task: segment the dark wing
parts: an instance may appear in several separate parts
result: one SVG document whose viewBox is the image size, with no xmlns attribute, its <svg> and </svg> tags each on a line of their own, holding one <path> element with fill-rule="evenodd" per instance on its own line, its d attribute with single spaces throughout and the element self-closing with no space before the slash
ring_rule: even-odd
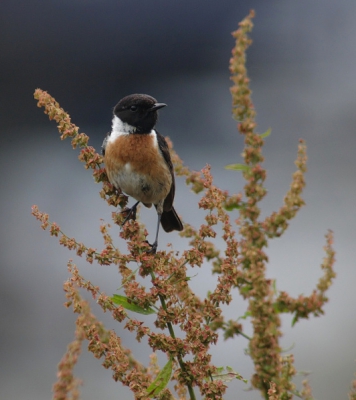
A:
<svg viewBox="0 0 356 400">
<path fill-rule="evenodd" d="M 169 149 L 166 141 L 164 137 L 156 131 L 158 144 L 160 150 L 169 168 L 172 178 L 172 185 L 170 191 L 165 199 L 163 207 L 164 211 L 168 211 L 171 210 L 173 203 L 175 192 L 175 185 L 174 170 L 172 161 L 170 155 Z"/>
<path fill-rule="evenodd" d="M 110 135 L 110 133 L 108 133 L 105 138 L 103 142 L 101 147 L 102 151 L 102 155 L 104 156 L 105 155 L 105 151 L 108 139 Z"/>
</svg>

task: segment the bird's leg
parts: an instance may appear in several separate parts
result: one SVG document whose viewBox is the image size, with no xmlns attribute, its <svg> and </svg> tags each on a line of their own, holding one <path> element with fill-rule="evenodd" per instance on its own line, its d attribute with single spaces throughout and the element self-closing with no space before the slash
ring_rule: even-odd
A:
<svg viewBox="0 0 356 400">
<path fill-rule="evenodd" d="M 136 211 L 137 207 L 140 202 L 138 200 L 131 208 L 121 211 L 121 213 L 128 213 L 123 222 L 121 225 L 122 228 L 126 222 L 130 219 L 136 220 Z"/>
<path fill-rule="evenodd" d="M 158 244 L 158 236 L 159 230 L 161 219 L 162 214 L 160 212 L 158 215 L 157 227 L 156 231 L 156 235 L 154 243 L 151 245 L 151 249 L 147 251 L 147 253 L 152 254 L 156 254 L 156 252 Z"/>
</svg>

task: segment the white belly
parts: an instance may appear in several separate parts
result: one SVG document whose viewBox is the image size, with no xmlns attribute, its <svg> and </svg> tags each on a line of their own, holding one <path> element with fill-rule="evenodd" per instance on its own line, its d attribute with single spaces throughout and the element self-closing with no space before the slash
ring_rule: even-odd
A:
<svg viewBox="0 0 356 400">
<path fill-rule="evenodd" d="M 172 183 L 171 175 L 168 168 L 158 179 L 153 180 L 151 176 L 133 172 L 129 162 L 124 167 L 119 170 L 115 175 L 111 177 L 112 182 L 116 187 L 120 187 L 123 192 L 141 202 L 147 204 L 157 204 L 166 198 L 170 190 Z"/>
</svg>

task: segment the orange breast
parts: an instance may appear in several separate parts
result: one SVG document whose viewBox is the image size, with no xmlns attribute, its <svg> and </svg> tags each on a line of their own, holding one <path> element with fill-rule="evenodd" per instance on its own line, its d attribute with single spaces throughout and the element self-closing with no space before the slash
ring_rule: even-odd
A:
<svg viewBox="0 0 356 400">
<path fill-rule="evenodd" d="M 105 152 L 105 163 L 108 176 L 111 183 L 120 188 L 127 194 L 144 203 L 152 203 L 157 204 L 158 201 L 164 200 L 170 190 L 172 183 L 172 177 L 169 168 L 160 151 L 154 134 L 126 134 L 116 138 L 114 142 L 108 142 Z"/>
<path fill-rule="evenodd" d="M 155 175 L 160 173 L 161 168 L 167 169 L 167 167 L 162 155 L 160 152 L 153 134 L 129 134 L 120 136 L 112 143 L 108 143 L 105 153 L 105 163 L 108 170 L 116 170 L 124 167 L 128 163 L 130 163 L 132 170 L 138 173 Z"/>
</svg>

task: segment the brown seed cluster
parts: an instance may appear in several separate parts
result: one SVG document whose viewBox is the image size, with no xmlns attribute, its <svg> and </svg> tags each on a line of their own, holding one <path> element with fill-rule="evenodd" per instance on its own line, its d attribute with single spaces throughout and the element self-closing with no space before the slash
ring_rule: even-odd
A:
<svg viewBox="0 0 356 400">
<path fill-rule="evenodd" d="M 111 370 L 114 379 L 131 389 L 135 399 L 157 398 L 162 399 L 195 399 L 195 389 L 206 399 L 222 399 L 229 380 L 243 378 L 227 366 L 219 367 L 212 363 L 211 348 L 216 345 L 220 333 L 226 341 L 238 336 L 248 341 L 248 354 L 252 358 L 255 370 L 251 380 L 252 387 L 259 390 L 263 397 L 271 400 L 290 399 L 296 394 L 305 399 L 311 399 L 311 391 L 306 381 L 300 393 L 292 382 L 295 372 L 293 355 L 282 355 L 279 340 L 282 334 L 280 330 L 280 313 L 293 313 L 295 323 L 300 319 L 320 315 L 327 300 L 326 292 L 335 276 L 333 269 L 335 257 L 332 245 L 333 238 L 331 231 L 326 235 L 325 258 L 321 266 L 324 274 L 312 293 L 294 298 L 284 291 L 276 292 L 273 281 L 266 276 L 267 256 L 265 252 L 268 241 L 283 234 L 290 221 L 304 204 L 301 194 L 305 185 L 304 176 L 306 169 L 306 146 L 302 140 L 299 144 L 295 172 L 289 189 L 279 210 L 261 220 L 259 203 L 267 193 L 264 183 L 267 171 L 262 167 L 264 135 L 256 133 L 255 110 L 253 106 L 246 67 L 246 51 L 251 42 L 248 33 L 252 30 L 253 11 L 240 24 L 239 29 L 233 33 L 236 42 L 230 63 L 232 86 L 233 115 L 238 122 L 238 130 L 244 138 L 243 167 L 239 167 L 245 180 L 244 192 L 231 194 L 215 186 L 209 165 L 199 171 L 191 171 L 173 150 L 171 140 L 167 140 L 177 176 L 183 176 L 193 192 L 200 193 L 199 207 L 205 212 L 205 222 L 198 228 L 186 223 L 181 236 L 189 240 L 186 250 L 179 254 L 168 248 L 153 255 L 147 253 L 147 230 L 137 221 L 128 221 L 120 232 L 120 238 L 126 242 L 127 252 L 121 252 L 115 244 L 118 239 L 112 237 L 109 224 L 103 222 L 100 228 L 104 243 L 102 250 L 91 248 L 65 234 L 57 224 L 49 220 L 49 216 L 33 206 L 32 213 L 41 223 L 41 227 L 59 239 L 59 243 L 89 262 L 117 268 L 123 300 L 120 304 L 84 278 L 71 260 L 68 264 L 69 278 L 64 287 L 67 300 L 65 304 L 78 314 L 74 340 L 69 346 L 58 367 L 58 379 L 54 386 L 54 399 L 78 399 L 80 381 L 73 376 L 73 369 L 81 352 L 82 342 L 87 341 L 89 351 L 101 360 L 104 367 Z M 100 195 L 109 205 L 125 207 L 128 199 L 108 182 L 102 158 L 88 143 L 89 138 L 72 123 L 70 117 L 48 93 L 37 88 L 35 98 L 51 119 L 56 121 L 62 139 L 71 138 L 73 148 L 81 147 L 79 158 L 87 169 L 91 169 L 96 182 L 102 182 Z M 110 312 L 114 320 L 134 335 L 137 341 L 147 343 L 154 353 L 147 367 L 143 366 L 123 344 L 117 333 L 106 329 L 91 311 L 89 302 L 81 297 L 81 290 L 88 291 L 104 312 Z M 209 266 L 216 277 L 215 285 L 204 298 L 198 297 L 191 288 L 188 271 Z M 222 309 L 238 295 L 247 300 L 248 306 L 245 315 L 227 320 Z M 166 368 L 159 369 L 156 354 L 160 352 L 166 354 L 168 361 Z M 113 224 L 121 224 L 123 217 L 119 212 L 112 212 Z M 244 332 L 244 320 L 250 320 L 252 327 L 251 337 Z M 148 326 L 147 313 L 155 313 L 154 328 Z M 224 241 L 224 249 L 215 246 L 218 236 Z M 174 391 L 167 387 L 168 380 L 174 381 Z"/>
</svg>

